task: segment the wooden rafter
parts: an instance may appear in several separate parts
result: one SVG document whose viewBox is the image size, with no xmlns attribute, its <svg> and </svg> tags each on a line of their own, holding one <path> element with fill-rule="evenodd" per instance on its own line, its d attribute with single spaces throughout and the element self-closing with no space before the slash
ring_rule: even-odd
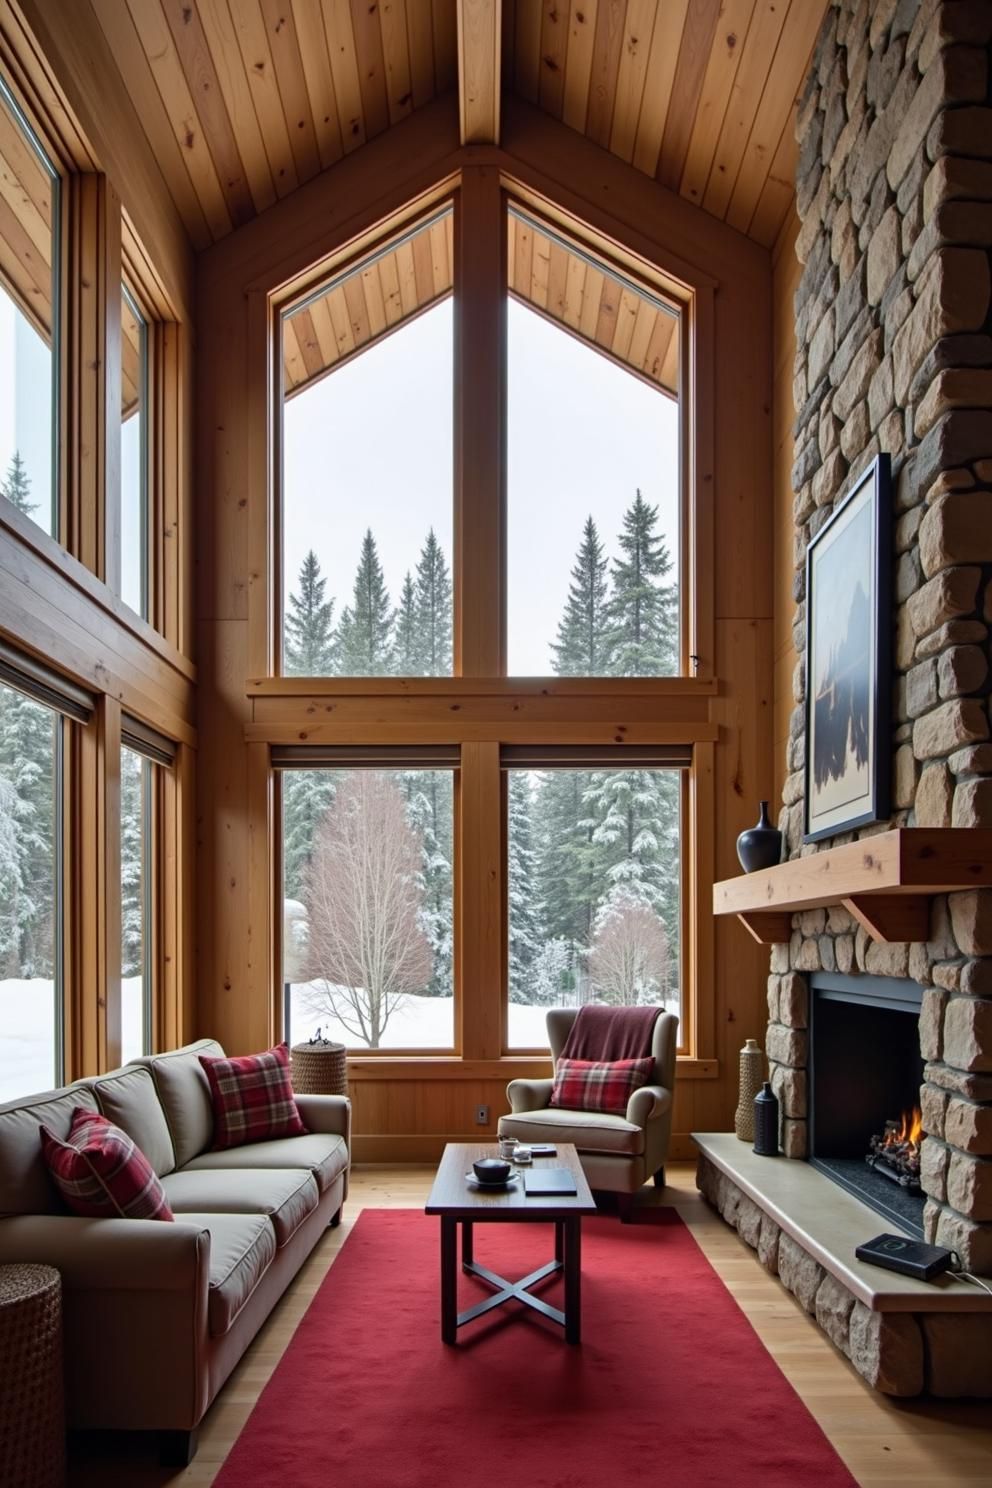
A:
<svg viewBox="0 0 992 1488">
<path fill-rule="evenodd" d="M 460 135 L 462 144 L 498 144 L 500 121 L 501 22 L 501 0 L 457 0 L 457 25 Z"/>
</svg>

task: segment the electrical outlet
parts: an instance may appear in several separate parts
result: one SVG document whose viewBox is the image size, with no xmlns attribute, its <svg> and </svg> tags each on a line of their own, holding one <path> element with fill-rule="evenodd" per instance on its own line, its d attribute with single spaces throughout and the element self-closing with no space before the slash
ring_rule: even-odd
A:
<svg viewBox="0 0 992 1488">
<path fill-rule="evenodd" d="M 483 1126 L 488 1126 L 490 1119 L 490 1109 L 488 1105 L 479 1105 L 476 1111 L 476 1124 Z"/>
</svg>

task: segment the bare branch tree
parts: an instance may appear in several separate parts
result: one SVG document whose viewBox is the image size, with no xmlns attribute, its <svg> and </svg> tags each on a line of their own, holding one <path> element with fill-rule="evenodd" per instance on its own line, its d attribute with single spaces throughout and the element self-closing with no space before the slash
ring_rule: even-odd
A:
<svg viewBox="0 0 992 1488">
<path fill-rule="evenodd" d="M 669 987 L 670 959 L 668 936 L 664 923 L 650 906 L 633 898 L 628 892 L 620 891 L 611 897 L 599 912 L 589 959 L 589 968 L 594 992 L 608 1003 L 625 1006 L 643 1004 L 664 999 Z"/>
<path fill-rule="evenodd" d="M 407 994 L 425 989 L 432 975 L 432 954 L 421 924 L 421 841 L 408 820 L 402 794 L 386 773 L 360 770 L 344 777 L 319 827 L 304 889 L 308 915 L 308 971 L 311 979 L 324 981 L 304 996 L 312 1011 L 336 1017 L 348 1033 L 370 1048 L 378 1048 L 389 1019 Z"/>
</svg>

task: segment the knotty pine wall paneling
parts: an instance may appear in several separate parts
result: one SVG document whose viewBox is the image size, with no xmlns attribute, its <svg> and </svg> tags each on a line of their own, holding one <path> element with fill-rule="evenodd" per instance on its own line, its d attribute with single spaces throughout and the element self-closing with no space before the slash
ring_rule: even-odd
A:
<svg viewBox="0 0 992 1488">
<path fill-rule="evenodd" d="M 497 894 L 487 910 L 484 864 L 503 851 L 482 767 L 501 739 L 537 742 L 543 732 L 576 741 L 688 739 L 697 749 L 692 791 L 700 830 L 688 848 L 694 868 L 693 911 L 699 921 L 700 1018 L 693 1037 L 700 1057 L 679 1063 L 674 1151 L 689 1156 L 691 1129 L 728 1129 L 737 1097 L 737 1051 L 764 1022 L 766 955 L 732 924 L 714 928 L 709 902 L 712 879 L 736 872 L 735 839 L 772 790 L 771 261 L 769 252 L 544 113 L 514 98 L 505 98 L 501 147 L 459 147 L 456 100 L 438 99 L 202 254 L 199 273 L 198 626 L 201 688 L 200 871 L 210 891 L 200 896 L 198 1029 L 238 1053 L 257 1046 L 272 1029 L 276 955 L 257 938 L 279 933 L 271 911 L 259 926 L 254 909 L 274 890 L 272 853 L 259 850 L 275 812 L 260 759 L 274 740 L 364 742 L 443 739 L 466 745 L 465 797 L 474 795 L 481 835 L 468 846 L 481 857 L 472 874 L 474 902 L 455 909 L 477 942 L 469 955 L 495 957 L 502 926 Z M 259 342 L 255 295 L 295 292 L 313 284 L 318 259 L 324 274 L 389 231 L 410 201 L 427 203 L 456 186 L 461 168 L 497 172 L 507 190 L 563 229 L 601 241 L 620 265 L 650 276 L 690 306 L 694 321 L 683 375 L 692 395 L 687 419 L 692 458 L 692 539 L 700 556 L 689 674 L 617 697 L 608 684 L 534 685 L 488 676 L 365 685 L 331 679 L 309 688 L 298 679 L 269 679 L 268 619 L 278 553 L 270 525 L 271 459 L 245 418 L 276 390 L 270 358 Z M 477 1137 L 474 1108 L 488 1103 L 495 1125 L 509 1077 L 548 1069 L 543 1058 L 496 1057 L 491 1006 L 477 1008 L 471 994 L 464 1001 L 460 1057 L 354 1057 L 350 1067 L 357 1157 L 430 1159 L 448 1139 Z"/>
</svg>

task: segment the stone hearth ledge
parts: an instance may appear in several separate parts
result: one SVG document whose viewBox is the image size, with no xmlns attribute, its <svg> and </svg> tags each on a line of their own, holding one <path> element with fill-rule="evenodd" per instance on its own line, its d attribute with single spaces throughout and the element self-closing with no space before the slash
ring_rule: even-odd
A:
<svg viewBox="0 0 992 1488">
<path fill-rule="evenodd" d="M 874 1389 L 902 1398 L 926 1393 L 943 1398 L 992 1397 L 992 1297 L 979 1286 L 945 1276 L 930 1284 L 860 1263 L 854 1258 L 854 1246 L 885 1230 L 905 1234 L 808 1164 L 786 1158 L 762 1158 L 732 1133 L 692 1134 L 699 1150 L 697 1184 L 702 1194 L 756 1253 L 768 1272 L 776 1276 Z"/>
</svg>

